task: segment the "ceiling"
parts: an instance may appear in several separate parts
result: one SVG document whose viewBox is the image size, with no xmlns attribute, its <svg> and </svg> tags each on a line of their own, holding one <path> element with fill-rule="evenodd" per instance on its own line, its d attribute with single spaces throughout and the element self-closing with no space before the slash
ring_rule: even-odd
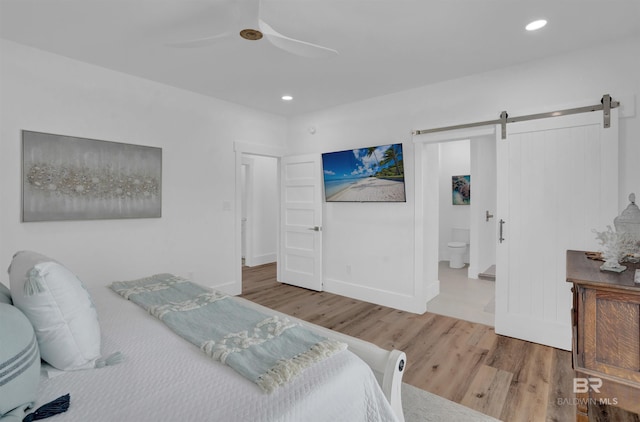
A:
<svg viewBox="0 0 640 422">
<path fill-rule="evenodd" d="M 640 35 L 640 0 L 261 0 L 259 16 L 276 30 L 288 36 L 335 49 L 339 54 L 329 58 L 313 59 L 297 56 L 277 48 L 266 40 L 248 41 L 236 36 L 195 48 L 177 48 L 169 43 L 211 36 L 228 29 L 234 30 L 234 12 L 241 3 L 257 7 L 257 0 L 0 0 L 0 37 L 9 40 L 107 68 L 236 103 L 286 116 L 292 116 L 533 60 L 597 44 Z M 538 32 L 525 32 L 524 27 L 529 21 L 543 17 L 550 22 Z M 295 98 L 288 102 L 280 100 L 285 93 Z"/>
</svg>

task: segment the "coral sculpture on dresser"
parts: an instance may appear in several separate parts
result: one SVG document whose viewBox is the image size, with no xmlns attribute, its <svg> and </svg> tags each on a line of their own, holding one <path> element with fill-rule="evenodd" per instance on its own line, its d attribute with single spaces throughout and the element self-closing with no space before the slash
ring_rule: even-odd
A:
<svg viewBox="0 0 640 422">
<path fill-rule="evenodd" d="M 606 231 L 600 232 L 593 230 L 601 246 L 602 258 L 606 261 L 601 267 L 602 270 L 620 272 L 625 270 L 626 266 L 619 264 L 624 261 L 635 262 L 640 262 L 640 209 L 635 203 L 635 194 L 631 193 L 629 196 L 630 203 L 624 211 L 619 216 L 614 219 L 615 231 L 608 225 Z"/>
<path fill-rule="evenodd" d="M 622 236 L 621 236 L 608 225 L 606 231 L 599 232 L 594 229 L 593 231 L 596 235 L 596 238 L 601 246 L 601 251 L 600 251 L 605 262 L 600 268 L 603 270 L 619 272 L 626 270 L 626 266 L 621 265 L 620 262 L 624 256 L 622 245 L 623 241 Z"/>
</svg>

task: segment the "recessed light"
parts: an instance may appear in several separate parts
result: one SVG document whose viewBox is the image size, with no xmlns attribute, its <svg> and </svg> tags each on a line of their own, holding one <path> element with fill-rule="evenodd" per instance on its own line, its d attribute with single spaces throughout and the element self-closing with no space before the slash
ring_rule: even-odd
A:
<svg viewBox="0 0 640 422">
<path fill-rule="evenodd" d="M 534 31 L 543 28 L 547 23 L 547 21 L 543 19 L 539 19 L 541 20 L 536 20 L 529 23 L 525 28 L 528 31 Z"/>
<path fill-rule="evenodd" d="M 294 98 L 290 95 L 284 95 L 280 98 L 284 101 L 290 101 Z"/>
</svg>

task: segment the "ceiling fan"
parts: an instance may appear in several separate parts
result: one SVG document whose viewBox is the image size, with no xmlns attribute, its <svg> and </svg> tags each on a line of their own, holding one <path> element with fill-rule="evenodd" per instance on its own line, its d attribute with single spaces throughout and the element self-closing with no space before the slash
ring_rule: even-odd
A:
<svg viewBox="0 0 640 422">
<path fill-rule="evenodd" d="M 276 31 L 260 17 L 260 0 L 234 0 L 233 5 L 233 16 L 227 29 L 219 33 L 206 37 L 168 43 L 169 47 L 190 48 L 206 46 L 238 35 L 244 39 L 252 41 L 258 41 L 264 37 L 273 45 L 283 50 L 296 55 L 309 58 L 327 58 L 339 54 L 336 50 L 308 42 L 288 37 Z"/>
</svg>

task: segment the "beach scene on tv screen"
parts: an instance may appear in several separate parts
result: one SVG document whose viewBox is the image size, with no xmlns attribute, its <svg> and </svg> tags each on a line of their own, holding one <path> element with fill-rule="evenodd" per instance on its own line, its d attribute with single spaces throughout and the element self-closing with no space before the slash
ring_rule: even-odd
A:
<svg viewBox="0 0 640 422">
<path fill-rule="evenodd" d="M 327 153 L 322 154 L 325 195 L 326 201 L 331 202 L 406 202 L 405 194 L 402 144 L 393 144 Z"/>
</svg>

